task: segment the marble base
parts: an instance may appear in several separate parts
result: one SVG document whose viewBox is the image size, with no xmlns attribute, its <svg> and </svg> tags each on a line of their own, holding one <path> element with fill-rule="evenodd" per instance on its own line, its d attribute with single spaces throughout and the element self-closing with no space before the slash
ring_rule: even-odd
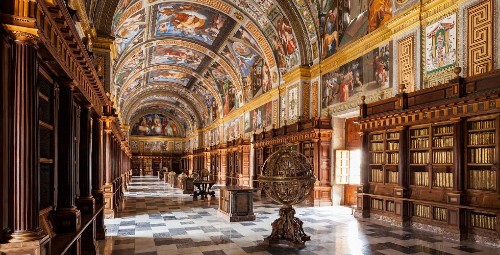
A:
<svg viewBox="0 0 500 255">
<path fill-rule="evenodd" d="M 30 241 L 22 242 L 13 242 L 0 244 L 0 254 L 5 255 L 11 255 L 30 254 L 28 255 L 48 254 L 50 247 L 50 239 L 48 235 L 44 235 L 39 239 Z"/>
</svg>

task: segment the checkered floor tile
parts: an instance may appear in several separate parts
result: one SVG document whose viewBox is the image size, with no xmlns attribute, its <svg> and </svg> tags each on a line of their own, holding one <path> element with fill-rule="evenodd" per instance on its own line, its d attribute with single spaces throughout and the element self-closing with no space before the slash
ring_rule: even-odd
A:
<svg viewBox="0 0 500 255">
<path fill-rule="evenodd" d="M 254 201 L 255 221 L 239 222 L 232 223 L 217 215 L 218 199 L 192 201 L 192 196 L 184 194 L 178 189 L 174 189 L 153 177 L 134 177 L 123 203 L 114 219 L 106 219 L 106 239 L 99 242 L 100 254 L 117 254 L 121 255 L 134 254 L 148 255 L 153 254 L 184 254 L 215 255 L 224 254 L 228 255 L 251 254 L 257 255 L 272 254 L 385 254 L 389 255 L 404 254 L 414 254 L 418 255 L 431 254 L 450 255 L 467 254 L 476 255 L 499 254 L 498 250 L 468 242 L 459 243 L 445 240 L 438 236 L 427 233 L 383 226 L 373 222 L 355 219 L 351 214 L 351 209 L 343 207 L 296 207 L 296 216 L 304 221 L 304 231 L 311 236 L 311 241 L 306 242 L 306 247 L 300 250 L 282 246 L 266 246 L 262 244 L 263 239 L 271 233 L 271 223 L 277 218 L 279 206 L 264 200 Z"/>
</svg>

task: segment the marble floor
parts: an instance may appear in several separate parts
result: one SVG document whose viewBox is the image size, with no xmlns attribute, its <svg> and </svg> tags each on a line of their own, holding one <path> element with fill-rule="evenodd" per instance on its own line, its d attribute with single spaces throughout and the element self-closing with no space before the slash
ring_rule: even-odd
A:
<svg viewBox="0 0 500 255">
<path fill-rule="evenodd" d="M 99 242 L 100 254 L 140 254 L 144 255 L 157 254 L 201 254 L 205 255 L 234 254 L 252 254 L 256 255 L 273 254 L 384 254 L 392 255 L 401 254 L 415 254 L 419 255 L 430 254 L 472 254 L 476 255 L 491 254 L 500 254 L 499 250 L 467 242 L 458 243 L 445 240 L 436 235 L 423 232 L 415 232 L 379 225 L 374 222 L 355 219 L 351 214 L 351 209 L 337 206 L 316 208 L 310 207 L 296 207 L 297 216 L 304 221 L 304 231 L 311 236 L 311 241 L 306 242 L 306 247 L 300 250 L 292 249 L 285 246 L 275 246 L 267 247 L 262 244 L 263 238 L 271 234 L 271 223 L 277 218 L 279 206 L 267 201 L 254 201 L 255 221 L 231 223 L 217 215 L 218 199 L 193 201 L 192 197 L 184 194 L 178 189 L 174 189 L 153 177 L 134 177 L 121 209 L 117 213 L 114 219 L 106 219 L 106 239 Z"/>
</svg>

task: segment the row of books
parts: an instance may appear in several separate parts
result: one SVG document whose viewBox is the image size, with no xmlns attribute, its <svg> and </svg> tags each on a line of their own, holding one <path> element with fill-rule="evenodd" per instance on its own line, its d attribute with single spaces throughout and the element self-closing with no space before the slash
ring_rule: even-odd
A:
<svg viewBox="0 0 500 255">
<path fill-rule="evenodd" d="M 382 164 L 384 160 L 384 154 L 382 153 L 372 153 L 371 156 L 372 158 L 371 163 L 374 164 Z"/>
<path fill-rule="evenodd" d="M 412 149 L 428 148 L 429 146 L 429 139 L 427 138 L 412 138 L 410 142 L 410 145 Z"/>
<path fill-rule="evenodd" d="M 453 151 L 433 151 L 433 162 L 437 164 L 452 164 L 453 162 Z"/>
<path fill-rule="evenodd" d="M 411 155 L 411 164 L 428 164 L 429 162 L 429 152 L 412 152 Z"/>
<path fill-rule="evenodd" d="M 413 175 L 414 185 L 423 186 L 429 186 L 429 173 L 427 172 L 414 172 Z"/>
<path fill-rule="evenodd" d="M 495 170 L 469 170 L 469 188 L 473 189 L 482 190 L 496 190 L 497 182 L 497 174 Z"/>
<path fill-rule="evenodd" d="M 453 132 L 453 126 L 449 125 L 451 126 L 442 126 L 434 127 L 434 134 L 448 134 Z"/>
<path fill-rule="evenodd" d="M 411 136 L 424 136 L 429 134 L 429 129 L 427 128 L 423 128 L 425 129 L 417 129 L 411 130 Z"/>
<path fill-rule="evenodd" d="M 474 228 L 475 227 L 486 229 L 495 230 L 496 228 L 496 216 L 492 215 L 478 214 L 472 213 L 471 216 L 471 224 Z"/>
<path fill-rule="evenodd" d="M 489 129 L 496 128 L 495 125 L 495 120 L 483 120 L 485 121 L 480 121 L 470 122 L 470 130 L 474 130 Z"/>
<path fill-rule="evenodd" d="M 386 210 L 389 211 L 394 212 L 395 210 L 395 205 L 394 201 L 387 201 L 386 206 L 387 204 Z"/>
<path fill-rule="evenodd" d="M 451 136 L 444 136 L 440 137 L 434 137 L 433 140 L 433 147 L 452 147 L 453 145 L 453 137 Z"/>
<path fill-rule="evenodd" d="M 494 144 L 495 142 L 495 133 L 493 132 L 482 132 L 480 133 L 470 133 L 469 136 L 469 145 L 483 145 Z"/>
<path fill-rule="evenodd" d="M 371 172 L 371 181 L 374 182 L 378 182 L 382 183 L 383 181 L 383 171 L 380 169 L 372 169 Z"/>
<path fill-rule="evenodd" d="M 392 171 L 388 171 L 388 183 L 396 183 L 397 185 L 398 181 L 398 172 Z"/>
<path fill-rule="evenodd" d="M 389 164 L 398 164 L 399 162 L 399 153 L 388 153 L 386 159 L 387 159 L 386 163 Z"/>
<path fill-rule="evenodd" d="M 433 216 L 435 220 L 443 221 L 447 221 L 447 209 L 445 208 L 435 207 L 434 206 L 433 211 L 434 216 Z"/>
<path fill-rule="evenodd" d="M 371 199 L 371 207 L 372 209 L 383 210 L 383 200 L 375 199 Z"/>
<path fill-rule="evenodd" d="M 383 151 L 384 149 L 384 143 L 382 142 L 375 142 L 371 143 L 371 150 L 374 151 Z"/>
<path fill-rule="evenodd" d="M 472 148 L 468 151 L 470 151 L 470 158 L 469 162 L 471 163 L 486 164 L 490 164 L 494 162 L 495 156 L 495 148 Z"/>
<path fill-rule="evenodd" d="M 393 141 L 392 142 L 388 142 L 387 145 L 387 149 L 390 150 L 399 150 L 399 142 Z"/>
<path fill-rule="evenodd" d="M 415 204 L 414 207 L 414 215 L 418 217 L 425 218 L 431 218 L 431 213 L 430 206 L 423 205 L 417 204 Z"/>
<path fill-rule="evenodd" d="M 433 186 L 437 187 L 452 188 L 453 186 L 453 173 L 448 173 L 436 172 L 435 174 L 434 172 L 433 185 Z"/>
<path fill-rule="evenodd" d="M 397 132 L 390 132 L 392 133 L 387 133 L 387 139 L 399 139 L 399 133 Z"/>
<path fill-rule="evenodd" d="M 383 134 L 373 134 L 372 137 L 371 141 L 372 140 L 382 140 L 383 138 Z"/>
</svg>

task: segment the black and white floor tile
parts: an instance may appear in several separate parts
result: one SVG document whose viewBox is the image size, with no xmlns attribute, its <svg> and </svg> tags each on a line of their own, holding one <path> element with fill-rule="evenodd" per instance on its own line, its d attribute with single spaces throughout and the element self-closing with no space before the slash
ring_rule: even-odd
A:
<svg viewBox="0 0 500 255">
<path fill-rule="evenodd" d="M 351 214 L 351 209 L 337 206 L 329 207 L 298 207 L 296 216 L 303 220 L 305 232 L 311 236 L 311 241 L 306 242 L 306 248 L 299 250 L 283 246 L 266 246 L 262 244 L 263 239 L 271 233 L 271 223 L 277 218 L 279 206 L 266 201 L 254 201 L 255 221 L 239 222 L 229 222 L 217 214 L 218 199 L 194 201 L 190 195 L 182 194 L 181 190 L 174 189 L 153 177 L 134 177 L 121 208 L 114 219 L 106 219 L 106 239 L 99 242 L 100 253 L 109 255 L 114 254 L 124 255 L 131 254 L 154 255 L 159 254 L 233 255 L 300 254 L 380 254 L 395 255 L 404 254 L 425 255 L 429 254 L 450 255 L 466 254 L 475 255 L 499 254 L 499 250 L 467 242 L 459 243 L 445 240 L 438 236 L 424 232 L 418 232 L 389 227 L 354 218 Z"/>
</svg>

